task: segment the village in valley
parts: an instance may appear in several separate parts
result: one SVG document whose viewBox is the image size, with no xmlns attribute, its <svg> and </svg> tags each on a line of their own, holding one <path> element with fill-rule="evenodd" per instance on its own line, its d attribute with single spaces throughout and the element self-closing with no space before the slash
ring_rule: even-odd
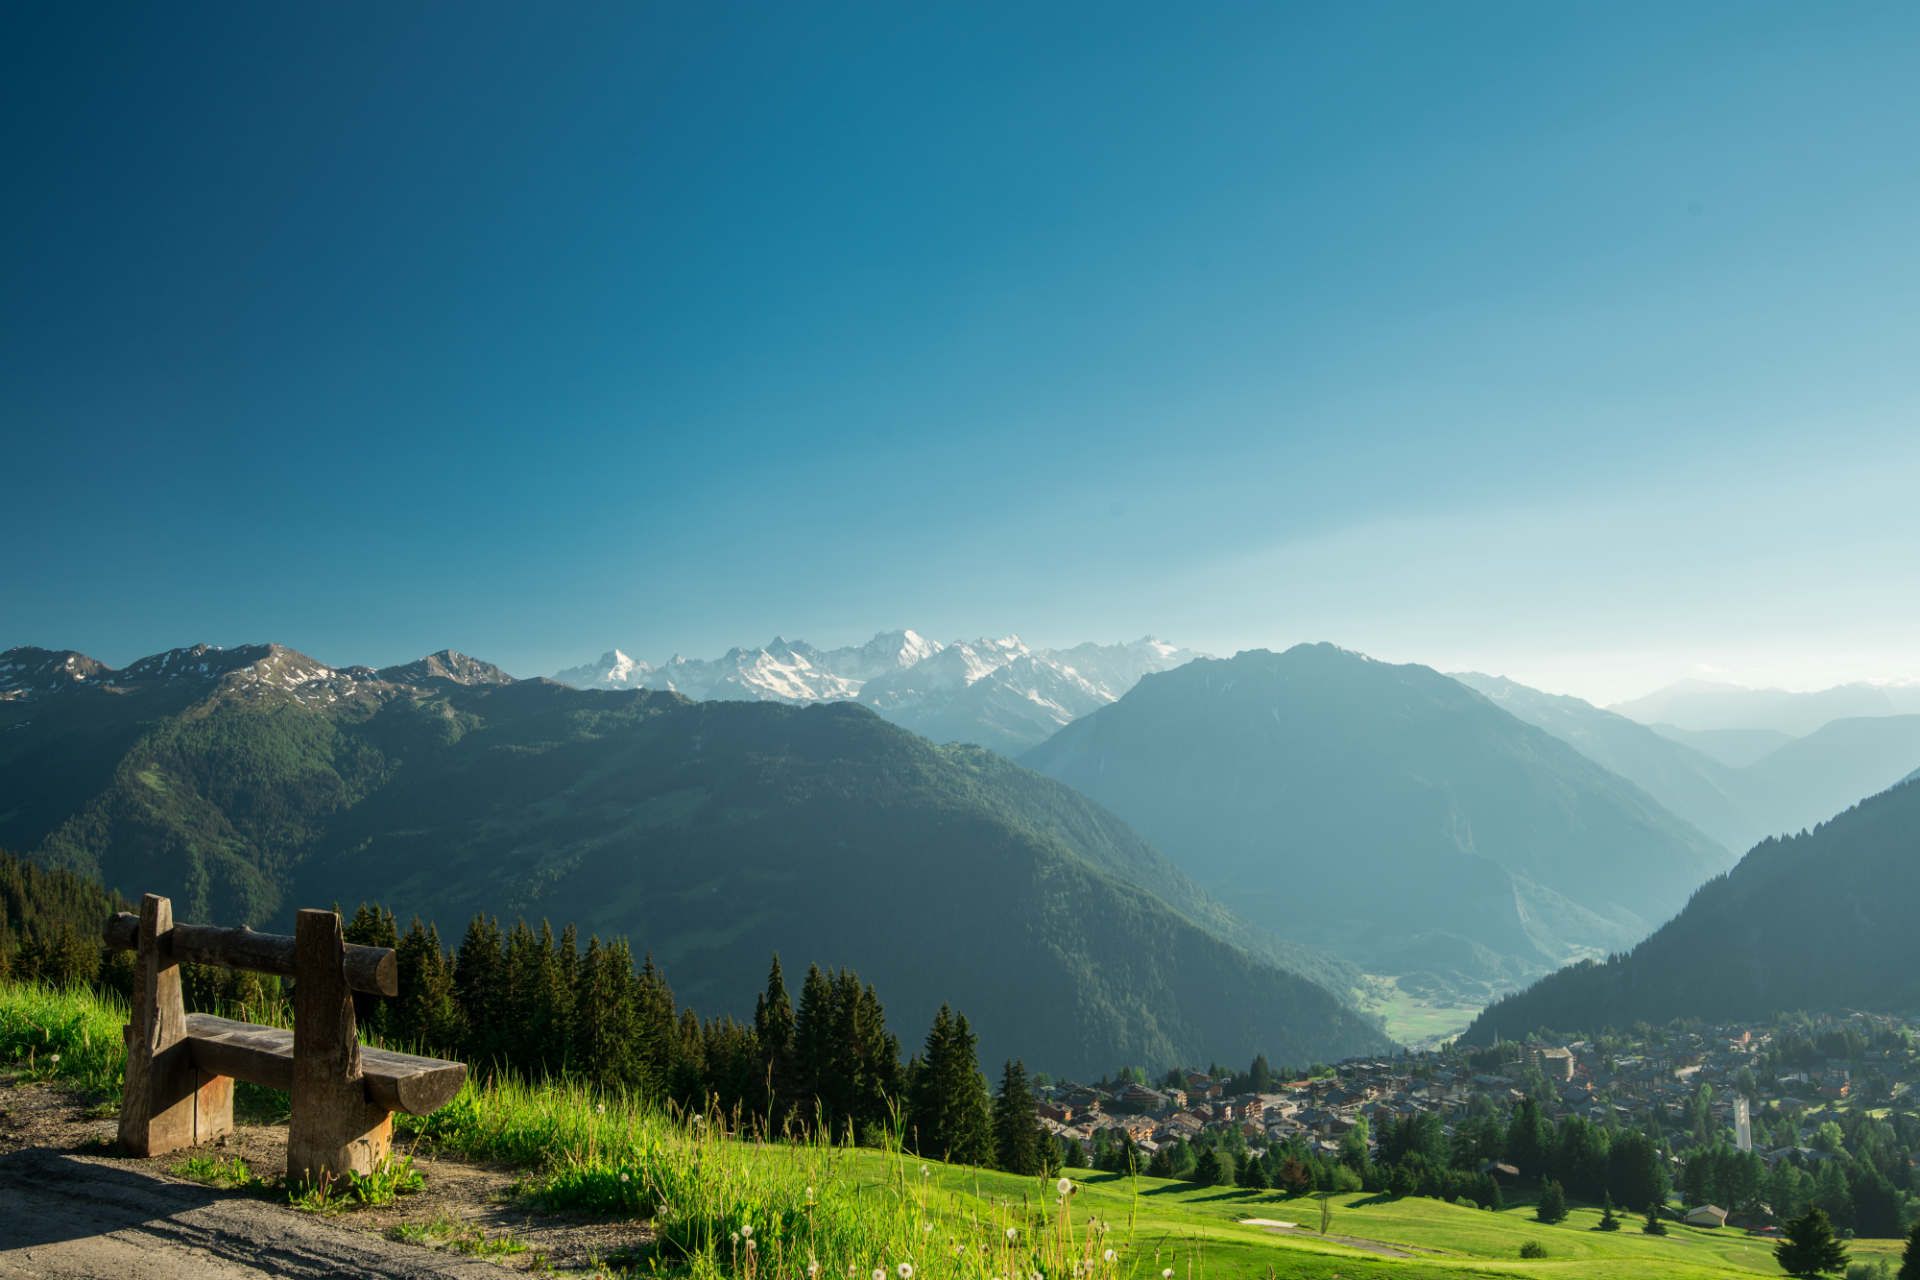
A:
<svg viewBox="0 0 1920 1280">
<path fill-rule="evenodd" d="M 1098 1166 L 1130 1148 L 1143 1167 L 1180 1146 L 1234 1150 L 1243 1162 L 1275 1149 L 1310 1153 L 1330 1163 L 1374 1157 L 1383 1134 L 1415 1117 L 1436 1116 L 1456 1157 L 1482 1134 L 1503 1130 L 1514 1110 L 1530 1099 L 1553 1125 L 1576 1117 L 1601 1130 L 1645 1133 L 1661 1145 L 1673 1189 L 1667 1212 L 1692 1225 L 1777 1234 L 1780 1216 L 1768 1201 L 1770 1174 L 1787 1165 L 1812 1179 L 1822 1165 L 1848 1159 L 1846 1147 L 1861 1118 L 1899 1118 L 1920 1079 L 1920 1027 L 1899 1019 L 1853 1013 L 1844 1017 L 1782 1019 L 1770 1024 L 1680 1025 L 1591 1040 L 1510 1042 L 1347 1061 L 1296 1075 L 1271 1074 L 1262 1059 L 1246 1072 L 1180 1070 L 1149 1084 L 1136 1069 L 1097 1084 L 1039 1079 L 1037 1114 L 1043 1128 Z M 1687 1172 L 1691 1156 L 1735 1151 L 1752 1172 L 1737 1193 Z M 1512 1197 L 1530 1197 L 1540 1183 L 1495 1154 L 1470 1162 L 1473 1173 L 1490 1176 Z"/>
</svg>

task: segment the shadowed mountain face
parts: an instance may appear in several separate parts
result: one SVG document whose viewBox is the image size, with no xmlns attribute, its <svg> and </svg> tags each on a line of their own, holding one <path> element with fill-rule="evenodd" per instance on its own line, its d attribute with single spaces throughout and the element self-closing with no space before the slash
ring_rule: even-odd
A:
<svg viewBox="0 0 1920 1280">
<path fill-rule="evenodd" d="M 774 949 L 794 964 L 852 965 L 877 986 L 908 1039 L 949 999 L 975 1019 L 988 1057 L 1021 1054 L 1037 1067 L 1094 1074 L 1117 1065 L 1270 1055 L 1293 1062 L 1377 1050 L 1385 1038 L 1321 985 L 1298 974 L 1116 819 L 1067 789 L 976 748 L 938 748 L 858 707 L 689 702 L 675 693 L 576 691 L 548 681 L 503 681 L 496 669 L 452 653 L 383 671 L 330 669 L 287 649 L 204 650 L 71 680 L 33 678 L 32 691 L 0 700 L 0 839 L 41 862 L 97 874 L 123 892 L 170 892 L 182 918 L 265 924 L 283 921 L 297 905 L 379 898 L 405 916 L 418 911 L 455 933 L 474 911 L 525 913 L 629 938 L 663 962 L 679 993 L 706 1012 L 746 1012 Z"/>
<path fill-rule="evenodd" d="M 1022 759 L 1110 807 L 1236 910 L 1257 924 L 1390 972 L 1409 953 L 1454 938 L 1534 973 L 1577 955 L 1628 946 L 1681 906 L 1692 888 L 1728 864 L 1729 855 L 1645 794 L 1549 734 L 1516 719 L 1473 691 L 1426 667 L 1388 665 L 1324 644 L 1194 663 L 1147 679 L 1120 701 L 1071 725 Z"/>
<path fill-rule="evenodd" d="M 1476 1043 L 1546 1028 L 1578 1033 L 1686 1017 L 1720 1020 L 1760 1019 L 1781 1011 L 1857 1009 L 1908 1014 L 1920 1008 L 1920 949 L 1912 923 L 1920 913 L 1920 782 L 1910 781 L 1861 803 L 1811 832 L 1758 844 L 1731 872 L 1703 886 L 1681 914 L 1625 956 L 1565 969 L 1485 1010 L 1467 1034 Z"/>
</svg>

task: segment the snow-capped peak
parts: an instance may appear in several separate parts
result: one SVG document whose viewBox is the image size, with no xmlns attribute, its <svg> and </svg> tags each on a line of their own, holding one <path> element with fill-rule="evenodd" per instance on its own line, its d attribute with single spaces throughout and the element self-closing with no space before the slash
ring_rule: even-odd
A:
<svg viewBox="0 0 1920 1280">
<path fill-rule="evenodd" d="M 1149 637 L 1126 644 L 1083 644 L 1067 650 L 1034 649 L 1016 634 L 941 644 L 910 628 L 880 632 L 864 644 L 824 650 L 777 635 L 763 647 L 737 647 L 714 659 L 689 659 L 677 654 L 656 669 L 613 648 L 598 661 L 556 673 L 555 680 L 582 688 L 671 690 L 697 700 L 755 700 L 799 703 L 856 700 L 889 718 L 941 740 L 971 740 L 1009 752 L 1032 745 L 1072 719 L 1124 695 L 1144 675 L 1179 665 L 1198 655 Z"/>
</svg>

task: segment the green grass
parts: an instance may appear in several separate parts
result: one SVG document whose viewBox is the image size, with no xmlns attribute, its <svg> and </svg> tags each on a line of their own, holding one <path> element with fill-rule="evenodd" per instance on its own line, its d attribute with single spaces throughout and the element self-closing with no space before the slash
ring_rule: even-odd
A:
<svg viewBox="0 0 1920 1280">
<path fill-rule="evenodd" d="M 1576 1207 L 1564 1223 L 1543 1226 L 1524 1204 L 1496 1213 L 1417 1198 L 1394 1200 L 1359 1194 L 1334 1196 L 1328 1236 L 1317 1236 L 1318 1201 L 1075 1170 L 1064 1198 L 1052 1182 L 924 1161 L 898 1151 L 762 1142 L 730 1136 L 716 1117 L 678 1117 L 572 1085 L 537 1086 L 500 1078 L 466 1088 L 430 1118 L 396 1117 L 399 1132 L 426 1149 L 496 1161 L 525 1170 L 524 1195 L 548 1207 L 653 1223 L 656 1243 L 631 1266 L 690 1278 L 862 1280 L 901 1280 L 903 1263 L 915 1280 L 1131 1280 L 1296 1277 L 1312 1280 L 1464 1280 L 1471 1277 L 1531 1277 L 1540 1280 L 1702 1280 L 1781 1275 L 1767 1243 L 1734 1231 L 1673 1226 L 1665 1237 L 1596 1230 L 1599 1210 Z M 118 1083 L 119 1010 L 91 996 L 0 985 L 0 1054 L 25 1075 L 95 1087 Z M 306 1207 L 323 1209 L 396 1192 L 413 1180 L 397 1160 L 391 1169 Z M 508 1252 L 513 1248 L 456 1225 L 435 1240 L 429 1223 L 421 1240 Z M 1857 1262 L 1895 1257 L 1901 1241 L 1856 1241 L 1851 1246 Z M 1299 1223 L 1309 1233 L 1285 1235 L 1244 1221 L 1253 1217 Z M 221 1162 L 189 1154 L 183 1163 L 204 1160 L 210 1177 Z M 1546 1256 L 1522 1258 L 1530 1244 Z"/>
<path fill-rule="evenodd" d="M 206 1154 L 190 1154 L 176 1162 L 169 1170 L 174 1176 L 208 1185 L 229 1189 L 251 1188 L 262 1185 L 262 1181 L 242 1157 L 224 1159 Z"/>
<path fill-rule="evenodd" d="M 389 1229 L 387 1235 L 390 1239 L 433 1247 L 442 1247 L 465 1255 L 486 1258 L 495 1258 L 519 1255 L 528 1252 L 529 1246 L 508 1232 L 492 1235 L 473 1225 L 456 1221 L 443 1215 L 429 1222 L 401 1224 Z"/>
<path fill-rule="evenodd" d="M 34 985 L 0 984 L 0 1067 L 27 1081 L 59 1081 L 96 1100 L 118 1098 L 122 1085 L 125 1052 L 121 1033 L 128 1014 L 123 1003 L 87 990 L 60 991 Z"/>
</svg>

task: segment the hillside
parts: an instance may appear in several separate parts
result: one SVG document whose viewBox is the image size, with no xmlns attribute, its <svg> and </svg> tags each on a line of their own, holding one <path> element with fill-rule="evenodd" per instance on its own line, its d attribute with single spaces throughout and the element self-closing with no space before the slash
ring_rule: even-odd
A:
<svg viewBox="0 0 1920 1280">
<path fill-rule="evenodd" d="M 1268 1055 L 1295 1062 L 1380 1049 L 1384 1037 L 1320 986 L 1256 953 L 1259 942 L 1120 822 L 1066 789 L 975 748 L 938 748 L 858 707 L 689 702 L 676 694 L 581 692 L 544 680 L 501 683 L 495 669 L 449 653 L 400 668 L 334 670 L 275 645 L 239 650 L 185 650 L 0 704 L 0 843 L 128 892 L 169 891 L 184 918 L 275 923 L 300 904 L 376 898 L 455 928 L 475 911 L 524 913 L 628 938 L 660 959 L 687 1002 L 720 1013 L 757 987 L 773 949 L 794 962 L 852 966 L 881 989 L 899 1026 L 918 1027 L 947 999 L 973 1016 L 987 1054 L 1022 1053 L 1036 1067 L 1098 1074 L 1117 1065 Z"/>
<path fill-rule="evenodd" d="M 1920 970 L 1916 970 L 1913 921 L 1920 912 L 1920 785 L 1909 782 L 1867 800 L 1808 833 L 1758 844 L 1731 872 L 1704 885 L 1679 915 L 1627 954 L 1564 969 L 1486 1009 L 1467 1034 L 1477 1043 L 1547 1027 L 1567 1031 L 1590 1031 L 1688 1017 L 1715 1019 L 1759 1018 L 1781 1010 L 1853 1008 L 1909 1014 L 1920 1008 Z"/>
<path fill-rule="evenodd" d="M 1520 719 L 1552 733 L 1604 767 L 1636 784 L 1667 808 L 1737 853 L 1769 835 L 1793 833 L 1825 820 L 1864 797 L 1892 786 L 1920 764 L 1920 715 L 1878 715 L 1834 720 L 1800 738 L 1784 738 L 1736 768 L 1663 732 L 1572 697 L 1548 694 L 1500 677 L 1465 673 L 1454 676 Z M 1768 741 L 1759 731 L 1721 730 L 1694 734 L 1695 738 L 1742 736 Z"/>
<path fill-rule="evenodd" d="M 1426 667 L 1388 665 L 1323 644 L 1200 662 L 1147 678 L 1121 701 L 1075 723 L 1023 759 L 1111 808 L 1241 914 L 1284 935 L 1329 948 L 1380 973 L 1457 973 L 1495 983 L 1637 940 L 1683 903 L 1690 891 L 1729 860 L 1709 839 L 1564 743 L 1502 711 L 1480 695 Z"/>
</svg>

